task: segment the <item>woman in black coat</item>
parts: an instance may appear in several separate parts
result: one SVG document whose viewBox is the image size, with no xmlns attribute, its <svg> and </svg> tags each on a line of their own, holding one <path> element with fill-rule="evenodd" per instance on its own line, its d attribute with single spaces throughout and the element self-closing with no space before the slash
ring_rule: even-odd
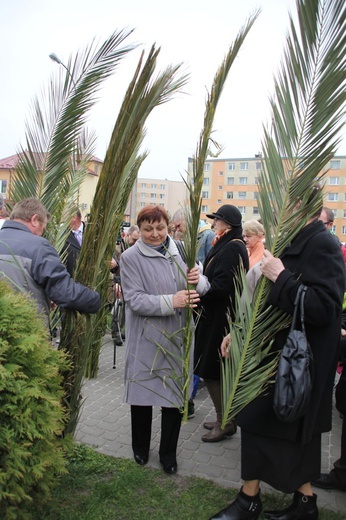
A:
<svg viewBox="0 0 346 520">
<path fill-rule="evenodd" d="M 225 333 L 229 332 L 228 313 L 233 317 L 232 303 L 235 295 L 235 277 L 242 262 L 247 271 L 249 263 L 247 250 L 242 237 L 242 217 L 238 209 L 232 205 L 222 205 L 217 212 L 206 216 L 214 220 L 214 230 L 216 234 L 213 245 L 204 262 L 204 273 L 207 277 L 211 285 L 210 289 L 201 299 L 202 312 L 198 322 L 195 341 L 195 373 L 203 378 L 216 410 L 216 422 L 204 422 L 204 427 L 211 431 L 201 437 L 204 442 L 217 442 L 235 433 L 236 425 L 233 420 L 221 430 L 222 411 L 221 406 L 220 357 L 220 346 Z"/>
<path fill-rule="evenodd" d="M 292 315 L 295 297 L 301 283 L 307 286 L 304 305 L 306 334 L 314 355 L 314 382 L 310 404 L 305 416 L 291 423 L 282 423 L 273 412 L 273 385 L 267 392 L 250 403 L 236 418 L 242 433 L 241 469 L 244 484 L 235 502 L 212 518 L 227 520 L 256 520 L 261 512 L 260 487 L 261 480 L 286 493 L 294 493 L 293 503 L 283 511 L 266 511 L 264 517 L 274 520 L 298 520 L 307 518 L 313 520 L 318 518 L 318 510 L 310 482 L 320 476 L 321 434 L 331 429 L 332 406 L 332 393 L 337 361 L 343 296 L 345 280 L 345 268 L 340 248 L 316 215 L 301 231 L 278 260 L 265 250 L 261 268 L 262 274 L 273 282 L 268 303 Z M 287 328 L 276 336 L 273 349 L 283 348 L 288 332 Z"/>
</svg>

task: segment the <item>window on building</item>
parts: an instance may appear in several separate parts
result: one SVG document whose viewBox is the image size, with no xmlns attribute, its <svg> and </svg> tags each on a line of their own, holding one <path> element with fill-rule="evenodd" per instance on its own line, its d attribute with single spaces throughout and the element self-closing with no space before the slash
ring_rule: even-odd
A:
<svg viewBox="0 0 346 520">
<path fill-rule="evenodd" d="M 254 180 L 254 184 L 257 185 L 258 185 L 258 177 L 255 177 Z"/>
<path fill-rule="evenodd" d="M 223 171 L 219 171 L 219 176 L 223 176 Z"/>
<path fill-rule="evenodd" d="M 255 169 L 257 170 L 261 170 L 262 164 L 261 162 L 257 161 L 255 164 Z"/>
<path fill-rule="evenodd" d="M 202 191 L 202 198 L 206 199 L 209 198 L 209 192 L 207 191 Z"/>
<path fill-rule="evenodd" d="M 141 188 L 146 188 L 146 183 L 142 183 L 141 186 Z"/>
<path fill-rule="evenodd" d="M 339 185 L 339 177 L 336 177 L 332 176 L 334 177 L 329 177 L 329 181 L 328 184 L 331 185 Z"/>
<path fill-rule="evenodd" d="M 209 211 L 208 205 L 202 205 L 201 208 L 201 212 L 204 213 L 208 213 Z"/>
<path fill-rule="evenodd" d="M 7 193 L 7 180 L 0 180 L 0 193 L 5 194 L 3 193 Z"/>
<path fill-rule="evenodd" d="M 151 188 L 154 189 L 156 189 L 157 185 L 153 183 L 152 185 L 151 183 Z"/>
<path fill-rule="evenodd" d="M 141 193 L 141 198 L 146 198 L 146 193 L 144 192 Z"/>
<path fill-rule="evenodd" d="M 328 193 L 328 195 L 327 200 L 331 202 L 335 202 L 338 201 L 338 193 Z"/>
<path fill-rule="evenodd" d="M 253 213 L 254 215 L 258 215 L 259 214 L 259 210 L 257 206 L 253 207 Z"/>
<path fill-rule="evenodd" d="M 218 187 L 219 190 L 222 190 L 223 187 L 220 185 Z"/>
<path fill-rule="evenodd" d="M 258 192 L 254 192 L 254 199 L 257 200 L 259 199 L 259 193 Z"/>
<path fill-rule="evenodd" d="M 227 177 L 227 184 L 230 185 L 234 185 L 234 177 Z"/>
<path fill-rule="evenodd" d="M 238 208 L 241 214 L 245 214 L 245 206 L 238 206 Z"/>
<path fill-rule="evenodd" d="M 248 170 L 248 162 L 241 162 L 240 165 L 240 170 Z"/>
<path fill-rule="evenodd" d="M 140 202 L 140 207 L 145 207 L 146 204 L 144 202 Z"/>
<path fill-rule="evenodd" d="M 204 166 L 204 171 L 209 171 L 211 170 L 211 166 L 210 163 L 205 163 Z"/>
<path fill-rule="evenodd" d="M 94 171 L 95 175 L 98 175 L 99 169 L 99 165 L 96 163 L 94 163 Z"/>
<path fill-rule="evenodd" d="M 151 199 L 156 198 L 156 193 L 151 193 L 150 196 L 150 198 L 153 198 Z"/>
<path fill-rule="evenodd" d="M 346 226 L 342 226 L 342 234 L 345 235 L 346 235 Z"/>
<path fill-rule="evenodd" d="M 160 199 L 164 199 L 165 198 L 165 194 L 160 193 L 162 194 L 160 194 Z"/>
<path fill-rule="evenodd" d="M 228 170 L 235 170 L 235 164 L 234 162 L 230 162 L 229 164 L 228 162 Z"/>
<path fill-rule="evenodd" d="M 209 185 L 209 178 L 208 177 L 204 177 L 203 181 L 203 185 Z"/>
<path fill-rule="evenodd" d="M 346 218 L 346 210 L 343 210 L 343 218 Z"/>
<path fill-rule="evenodd" d="M 159 207 L 160 206 L 164 207 L 164 203 L 159 203 Z"/>
<path fill-rule="evenodd" d="M 246 193 L 245 191 L 242 191 L 238 192 L 238 198 L 241 200 L 245 200 L 246 198 Z"/>
<path fill-rule="evenodd" d="M 165 184 L 161 184 L 160 187 L 160 189 L 164 189 L 162 190 L 166 189 L 166 185 Z"/>
<path fill-rule="evenodd" d="M 330 169 L 340 169 L 340 167 L 341 161 L 339 160 L 331 160 L 330 163 Z"/>
<path fill-rule="evenodd" d="M 221 204 L 222 200 L 221 202 L 221 199 L 218 199 L 217 202 L 219 204 Z"/>
<path fill-rule="evenodd" d="M 239 184 L 242 185 L 247 185 L 247 177 L 239 177 Z"/>
<path fill-rule="evenodd" d="M 233 199 L 233 193 L 234 192 L 230 191 L 226 193 L 226 198 L 229 199 Z"/>
</svg>

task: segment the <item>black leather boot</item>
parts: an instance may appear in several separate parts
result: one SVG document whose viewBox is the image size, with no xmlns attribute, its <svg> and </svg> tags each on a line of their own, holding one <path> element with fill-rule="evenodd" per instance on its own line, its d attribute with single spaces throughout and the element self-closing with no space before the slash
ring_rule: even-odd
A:
<svg viewBox="0 0 346 520">
<path fill-rule="evenodd" d="M 294 494 L 293 501 L 291 505 L 283 510 L 279 511 L 265 511 L 264 514 L 265 518 L 272 520 L 318 520 L 318 509 L 316 503 L 317 499 L 317 495 L 310 496 L 304 495 L 297 490 Z"/>
<path fill-rule="evenodd" d="M 260 496 L 260 492 L 256 495 L 252 497 L 247 495 L 240 490 L 234 502 L 232 502 L 229 506 L 222 510 L 209 520 L 257 520 L 262 510 L 262 506 Z"/>
</svg>

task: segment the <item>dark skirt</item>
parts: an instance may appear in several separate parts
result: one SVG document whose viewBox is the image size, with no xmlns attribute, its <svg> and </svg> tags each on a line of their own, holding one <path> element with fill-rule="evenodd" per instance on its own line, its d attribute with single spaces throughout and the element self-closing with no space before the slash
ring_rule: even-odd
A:
<svg viewBox="0 0 346 520">
<path fill-rule="evenodd" d="M 241 433 L 241 476 L 243 480 L 260 480 L 285 493 L 293 493 L 304 484 L 312 481 L 318 479 L 320 475 L 321 459 L 321 434 L 315 435 L 309 443 L 304 445 L 297 442 L 262 436 L 242 430 Z"/>
</svg>

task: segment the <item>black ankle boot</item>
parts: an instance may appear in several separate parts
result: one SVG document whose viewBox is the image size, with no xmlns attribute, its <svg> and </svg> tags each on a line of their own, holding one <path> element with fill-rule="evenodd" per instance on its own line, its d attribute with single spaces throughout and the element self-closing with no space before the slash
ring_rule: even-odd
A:
<svg viewBox="0 0 346 520">
<path fill-rule="evenodd" d="M 318 520 L 318 509 L 316 503 L 317 497 L 316 495 L 310 496 L 304 495 L 297 490 L 294 494 L 293 501 L 291 505 L 283 510 L 279 511 L 265 511 L 264 514 L 265 518 L 272 520 Z"/>
<path fill-rule="evenodd" d="M 232 502 L 229 506 L 222 510 L 211 518 L 210 520 L 257 520 L 261 512 L 262 508 L 260 497 L 260 492 L 256 495 L 252 497 L 247 495 L 240 490 L 234 502 Z"/>
</svg>

